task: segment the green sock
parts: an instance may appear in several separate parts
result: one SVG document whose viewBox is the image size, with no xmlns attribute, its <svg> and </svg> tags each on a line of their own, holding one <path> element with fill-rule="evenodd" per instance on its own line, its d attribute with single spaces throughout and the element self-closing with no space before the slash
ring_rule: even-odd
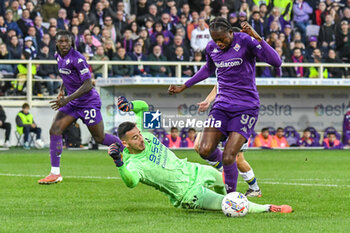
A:
<svg viewBox="0 0 350 233">
<path fill-rule="evenodd" d="M 213 210 L 221 210 L 221 204 L 224 197 L 224 195 L 219 194 L 207 188 L 203 188 L 202 193 L 200 196 L 199 200 L 198 207 L 202 209 Z M 260 213 L 269 212 L 270 205 L 264 205 L 258 204 L 248 201 L 249 205 L 248 209 L 248 213 Z"/>
<path fill-rule="evenodd" d="M 199 199 L 199 205 L 198 207 L 202 209 L 213 210 L 221 210 L 221 204 L 224 197 L 224 195 L 219 194 L 207 188 L 203 188 L 203 193 Z"/>
<path fill-rule="evenodd" d="M 268 212 L 270 207 L 270 205 L 262 205 L 258 204 L 248 201 L 249 204 L 248 213 L 259 213 Z"/>
</svg>

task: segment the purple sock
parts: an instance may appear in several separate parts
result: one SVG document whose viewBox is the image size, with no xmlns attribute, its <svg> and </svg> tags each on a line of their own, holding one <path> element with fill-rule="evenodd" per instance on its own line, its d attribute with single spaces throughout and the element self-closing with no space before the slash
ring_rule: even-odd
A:
<svg viewBox="0 0 350 233">
<path fill-rule="evenodd" d="M 222 151 L 218 148 L 216 148 L 210 155 L 208 158 L 204 158 L 212 162 L 221 162 L 222 160 Z"/>
<path fill-rule="evenodd" d="M 237 182 L 238 176 L 238 171 L 236 162 L 235 162 L 231 165 L 225 165 L 223 166 L 224 172 L 225 184 L 227 193 L 233 192 L 236 191 Z"/>
<path fill-rule="evenodd" d="M 104 140 L 102 144 L 107 146 L 111 146 L 110 145 L 117 142 L 121 148 L 122 149 L 124 149 L 124 147 L 120 139 L 116 136 L 109 134 L 105 134 L 105 136 Z"/>
<path fill-rule="evenodd" d="M 60 135 L 50 135 L 50 150 L 51 166 L 54 167 L 60 167 L 60 161 L 62 150 L 62 136 Z"/>
</svg>

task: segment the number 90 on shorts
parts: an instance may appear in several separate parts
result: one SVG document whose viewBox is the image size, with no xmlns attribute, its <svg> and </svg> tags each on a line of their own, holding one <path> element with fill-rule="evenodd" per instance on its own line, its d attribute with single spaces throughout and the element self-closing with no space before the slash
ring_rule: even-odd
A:
<svg viewBox="0 0 350 233">
<path fill-rule="evenodd" d="M 258 119 L 259 110 L 258 109 L 254 110 L 249 110 L 233 112 L 226 111 L 219 109 L 215 108 L 211 110 L 210 115 L 212 115 L 216 120 L 220 120 L 222 123 L 221 127 L 217 128 L 227 137 L 229 134 L 229 132 L 235 132 L 239 133 L 243 136 L 248 140 L 250 136 L 254 130 L 254 127 Z"/>
<path fill-rule="evenodd" d="M 253 116 L 251 116 L 247 114 L 242 114 L 241 117 L 240 123 L 247 126 L 250 130 L 253 127 L 256 121 L 256 118 Z"/>
</svg>

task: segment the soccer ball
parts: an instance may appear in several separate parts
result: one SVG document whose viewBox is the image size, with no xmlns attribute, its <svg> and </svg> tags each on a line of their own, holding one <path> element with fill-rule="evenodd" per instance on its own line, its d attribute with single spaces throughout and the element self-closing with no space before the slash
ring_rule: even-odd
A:
<svg viewBox="0 0 350 233">
<path fill-rule="evenodd" d="M 228 194 L 227 194 L 222 201 L 222 210 L 224 214 L 228 217 L 238 217 L 245 216 L 248 212 L 248 199 L 242 193 L 238 192 L 232 192 Z"/>
<path fill-rule="evenodd" d="M 39 140 L 36 140 L 34 144 L 37 149 L 41 149 L 44 148 L 44 143 L 41 139 L 37 139 Z"/>
</svg>

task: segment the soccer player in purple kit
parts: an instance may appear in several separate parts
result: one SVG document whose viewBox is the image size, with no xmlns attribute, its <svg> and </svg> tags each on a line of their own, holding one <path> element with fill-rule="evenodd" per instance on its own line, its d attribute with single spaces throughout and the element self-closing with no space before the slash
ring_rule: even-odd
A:
<svg viewBox="0 0 350 233">
<path fill-rule="evenodd" d="M 253 170 L 249 163 L 245 160 L 244 153 L 248 147 L 248 142 L 243 145 L 240 151 L 236 156 L 236 160 L 238 171 L 244 181 L 246 181 L 249 187 L 245 194 L 246 197 L 262 197 L 262 192 L 259 187 L 258 182 L 256 178 Z M 213 89 L 205 99 L 198 104 L 198 111 L 203 112 L 207 110 L 210 106 L 210 105 L 215 99 L 217 95 L 217 85 L 215 85 Z M 216 155 L 222 155 L 222 154 L 219 148 L 216 148 L 212 154 L 218 161 L 206 161 L 211 165 L 216 168 L 220 171 L 222 171 L 222 157 Z M 195 141 L 194 146 L 197 153 L 199 152 L 199 146 L 200 138 L 203 133 L 199 132 Z"/>
<path fill-rule="evenodd" d="M 347 107 L 347 110 L 344 116 L 343 125 L 343 138 L 344 146 L 349 147 L 350 147 L 350 101 Z"/>
<path fill-rule="evenodd" d="M 122 146 L 119 139 L 115 136 L 104 133 L 104 127 L 101 112 L 100 113 L 101 103 L 100 96 L 93 87 L 91 77 L 86 60 L 83 55 L 74 49 L 74 35 L 68 31 L 59 31 L 56 35 L 56 46 L 57 52 L 55 56 L 57 61 L 60 75 L 63 81 L 56 100 L 50 101 L 51 108 L 58 111 L 50 129 L 50 145 L 51 173 L 46 177 L 38 181 L 39 184 L 50 184 L 63 181 L 60 172 L 60 159 L 62 151 L 62 132 L 73 122 L 79 118 L 86 124 L 91 134 L 97 143 L 100 143 L 108 146 L 116 142 Z M 64 96 L 64 89 L 66 89 L 68 96 Z"/>
<path fill-rule="evenodd" d="M 213 40 L 209 42 L 206 48 L 206 64 L 190 79 L 185 84 L 180 86 L 170 85 L 168 90 L 169 94 L 176 94 L 181 92 L 199 82 L 207 78 L 216 70 L 219 91 L 208 117 L 217 122 L 221 122 L 220 127 L 210 127 L 204 128 L 199 147 L 199 153 L 201 157 L 210 161 L 217 161 L 218 157 L 222 156 L 226 189 L 228 193 L 235 191 L 237 183 L 238 173 L 236 162 L 236 156 L 245 142 L 249 139 L 258 118 L 260 103 L 259 97 L 255 81 L 255 68 L 256 58 L 275 67 L 280 67 L 282 61 L 276 51 L 263 40 L 247 22 L 242 22 L 242 32 L 234 32 L 228 21 L 222 17 L 217 17 L 210 24 L 210 33 Z M 223 152 L 216 150 L 218 144 L 224 137 L 228 137 L 225 147 Z"/>
</svg>

